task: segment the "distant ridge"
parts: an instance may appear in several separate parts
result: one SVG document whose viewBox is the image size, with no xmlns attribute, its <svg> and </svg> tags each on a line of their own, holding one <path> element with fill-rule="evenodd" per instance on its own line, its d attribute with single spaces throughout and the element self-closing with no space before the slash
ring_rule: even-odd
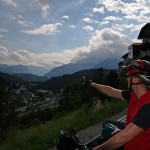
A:
<svg viewBox="0 0 150 150">
<path fill-rule="evenodd" d="M 61 75 L 67 74 L 71 74 L 81 70 L 90 69 L 98 68 L 111 69 L 117 69 L 118 67 L 118 63 L 121 61 L 118 59 L 107 59 L 97 64 L 93 63 L 88 63 L 84 62 L 80 63 L 81 62 L 76 63 L 72 63 L 65 65 L 63 65 L 59 67 L 57 67 L 51 70 L 51 71 L 44 75 L 44 77 L 46 77 L 50 79 L 52 77 L 63 76 Z"/>
<path fill-rule="evenodd" d="M 44 77 L 50 78 L 53 77 L 61 76 L 65 74 L 71 74 L 81 70 L 88 69 L 90 69 L 94 67 L 94 65 L 90 63 L 71 63 L 69 64 L 63 65 L 59 67 L 57 67 L 51 70 L 51 71 L 44 75 Z"/>
<path fill-rule="evenodd" d="M 31 74 L 12 74 L 4 73 L 0 72 L 0 79 L 4 80 L 2 81 L 6 81 L 21 82 L 25 82 L 23 81 L 32 82 L 43 82 L 48 80 L 48 78 L 44 77 Z"/>
<path fill-rule="evenodd" d="M 103 61 L 96 65 L 95 64 L 95 68 L 102 68 L 100 67 L 107 69 L 117 69 L 118 67 L 118 63 L 121 61 L 118 59 L 107 59 Z"/>
<path fill-rule="evenodd" d="M 30 71 L 26 66 L 22 65 L 9 65 L 11 66 L 4 64 L 0 64 L 0 72 L 11 74 L 18 73 L 29 73 Z"/>
<path fill-rule="evenodd" d="M 33 74 L 12 74 L 17 77 L 18 77 L 24 81 L 33 82 L 43 82 L 49 79 L 47 78 L 42 76 L 38 76 Z"/>
<path fill-rule="evenodd" d="M 81 70 L 90 69 L 98 68 L 111 69 L 117 69 L 118 65 L 118 63 L 121 61 L 118 59 L 107 59 L 103 61 L 99 61 L 98 59 L 92 60 L 94 61 L 90 61 L 87 59 L 85 60 L 79 61 L 75 63 L 71 63 L 67 64 L 54 68 L 50 71 L 46 71 L 46 69 L 42 67 L 33 66 L 15 65 L 9 65 L 11 66 L 4 64 L 0 64 L 0 72 L 11 74 L 15 74 L 20 77 L 24 79 L 22 80 L 32 81 L 30 80 L 35 81 L 35 79 L 39 81 L 43 81 L 48 80 L 45 78 L 51 79 L 49 78 L 61 76 L 67 74 L 71 74 Z M 49 72 L 45 74 L 46 75 L 41 75 L 43 72 Z"/>
<path fill-rule="evenodd" d="M 42 76 L 49 71 L 47 67 L 47 69 L 43 67 L 30 65 L 31 66 L 19 65 L 14 65 L 0 64 L 0 72 L 11 74 L 18 73 L 33 74 L 37 75 Z"/>
</svg>

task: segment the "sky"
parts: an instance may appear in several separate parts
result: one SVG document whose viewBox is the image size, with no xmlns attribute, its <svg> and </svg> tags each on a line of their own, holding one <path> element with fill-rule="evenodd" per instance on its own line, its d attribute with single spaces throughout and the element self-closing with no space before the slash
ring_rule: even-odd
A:
<svg viewBox="0 0 150 150">
<path fill-rule="evenodd" d="M 150 19 L 150 0 L 0 0 L 0 64 L 17 65 L 32 65 L 46 68 L 50 70 L 55 67 L 70 63 L 76 62 L 80 60 L 88 59 L 89 61 L 93 61 L 97 58 L 102 61 L 108 58 L 115 58 L 120 59 L 124 54 L 128 52 L 128 46 L 136 42 L 142 42 L 137 40 L 140 30 Z"/>
</svg>

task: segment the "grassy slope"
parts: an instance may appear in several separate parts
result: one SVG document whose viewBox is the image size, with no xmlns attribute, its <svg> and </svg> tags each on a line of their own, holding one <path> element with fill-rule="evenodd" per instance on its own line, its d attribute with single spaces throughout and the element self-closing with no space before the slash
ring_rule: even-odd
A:
<svg viewBox="0 0 150 150">
<path fill-rule="evenodd" d="M 55 145 L 56 144 L 56 140 L 58 136 L 61 129 L 67 130 L 71 128 L 73 128 L 77 131 L 79 131 L 93 124 L 95 124 L 102 121 L 107 118 L 119 112 L 124 108 L 126 107 L 126 103 L 124 103 L 116 101 L 112 101 L 101 108 L 93 112 L 88 112 L 83 108 L 81 108 L 77 110 L 65 115 L 64 117 L 58 118 L 52 121 L 47 122 L 38 126 L 33 127 L 23 130 L 10 130 L 10 131 L 5 142 L 0 146 L 0 150 L 45 150 Z"/>
</svg>

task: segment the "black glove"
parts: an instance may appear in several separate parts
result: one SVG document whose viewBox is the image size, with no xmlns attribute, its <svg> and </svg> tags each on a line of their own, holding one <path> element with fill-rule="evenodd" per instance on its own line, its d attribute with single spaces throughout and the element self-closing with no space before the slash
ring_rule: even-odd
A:
<svg viewBox="0 0 150 150">
<path fill-rule="evenodd" d="M 93 81 L 88 79 L 86 76 L 83 76 L 83 81 L 82 85 L 88 86 L 89 85 L 92 83 L 93 83 Z"/>
</svg>

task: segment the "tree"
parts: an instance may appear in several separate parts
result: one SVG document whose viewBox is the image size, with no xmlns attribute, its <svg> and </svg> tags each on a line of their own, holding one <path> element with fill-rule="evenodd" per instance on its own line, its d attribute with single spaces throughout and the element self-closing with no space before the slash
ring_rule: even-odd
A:
<svg viewBox="0 0 150 150">
<path fill-rule="evenodd" d="M 118 74 L 115 70 L 111 70 L 109 74 L 107 75 L 106 80 L 106 85 L 113 86 L 111 87 L 118 88 L 119 81 Z"/>
<path fill-rule="evenodd" d="M 127 89 L 128 87 L 127 86 L 127 82 L 126 73 L 127 72 L 123 71 L 119 74 L 119 88 L 123 90 Z"/>
<path fill-rule="evenodd" d="M 0 140 L 2 140 L 5 134 L 10 127 L 14 127 L 16 123 L 16 120 L 17 116 L 15 112 L 15 106 L 11 99 L 10 94 L 2 87 L 0 87 L 0 135 L 1 139 Z"/>
</svg>

